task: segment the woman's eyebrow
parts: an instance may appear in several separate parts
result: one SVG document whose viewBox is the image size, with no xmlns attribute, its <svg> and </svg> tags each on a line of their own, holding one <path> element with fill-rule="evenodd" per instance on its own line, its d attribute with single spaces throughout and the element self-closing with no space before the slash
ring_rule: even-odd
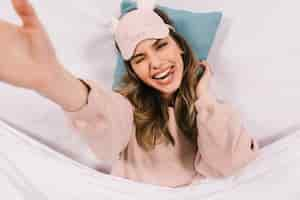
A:
<svg viewBox="0 0 300 200">
<path fill-rule="evenodd" d="M 144 55 L 143 53 L 138 53 L 140 54 L 137 54 L 131 57 L 133 58 L 129 59 L 132 60 L 136 58 Z"/>
<path fill-rule="evenodd" d="M 156 46 L 161 40 L 162 42 L 162 39 L 157 39 L 152 45 L 152 46 Z"/>
</svg>

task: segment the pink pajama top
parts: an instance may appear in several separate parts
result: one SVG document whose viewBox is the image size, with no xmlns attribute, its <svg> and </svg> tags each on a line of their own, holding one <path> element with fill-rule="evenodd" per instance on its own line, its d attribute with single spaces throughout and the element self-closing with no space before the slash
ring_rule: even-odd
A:
<svg viewBox="0 0 300 200">
<path fill-rule="evenodd" d="M 91 149 L 100 160 L 108 161 L 112 162 L 112 168 L 111 175 L 117 176 L 140 182 L 162 186 L 177 187 L 191 185 L 199 182 L 206 177 L 215 178 L 219 178 L 232 175 L 257 157 L 259 148 L 257 142 L 247 132 L 242 124 L 239 114 L 229 105 L 219 101 L 212 95 L 200 98 L 195 102 L 195 106 L 198 112 L 197 117 L 197 122 L 198 136 L 197 141 L 198 149 L 196 150 L 187 140 L 177 127 L 173 107 L 168 108 L 169 116 L 168 127 L 175 141 L 175 145 L 162 143 L 157 145 L 154 150 L 147 152 L 142 149 L 138 144 L 135 135 L 135 125 L 133 119 L 133 107 L 128 99 L 116 92 L 104 90 L 95 81 L 87 80 L 92 89 L 88 97 L 88 104 L 80 110 L 75 112 L 70 112 L 64 111 L 70 123 L 70 127 L 85 138 Z M 127 159 L 124 159 L 124 154 L 121 153 L 127 148 Z"/>
</svg>

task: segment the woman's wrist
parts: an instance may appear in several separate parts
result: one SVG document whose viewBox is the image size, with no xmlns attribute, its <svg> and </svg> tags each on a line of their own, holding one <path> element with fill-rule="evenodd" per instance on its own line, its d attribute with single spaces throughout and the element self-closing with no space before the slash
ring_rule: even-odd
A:
<svg viewBox="0 0 300 200">
<path fill-rule="evenodd" d="M 69 72 L 62 68 L 62 71 L 56 74 L 44 81 L 36 90 L 39 94 L 47 98 L 53 102 L 57 104 L 63 109 L 70 112 L 74 112 L 79 110 L 86 105 L 90 88 L 80 80 Z"/>
<path fill-rule="evenodd" d="M 78 108 L 74 110 L 68 112 L 74 112 L 80 110 L 85 106 L 88 104 L 88 97 L 91 91 L 91 87 L 90 86 L 87 82 L 80 78 L 77 79 L 85 86 L 87 92 L 86 101 L 83 103 L 85 104 L 83 104 Z"/>
</svg>

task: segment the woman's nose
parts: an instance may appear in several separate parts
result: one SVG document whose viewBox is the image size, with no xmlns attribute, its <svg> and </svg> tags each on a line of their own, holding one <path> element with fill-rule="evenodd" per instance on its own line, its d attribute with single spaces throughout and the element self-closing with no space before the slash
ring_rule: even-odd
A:
<svg viewBox="0 0 300 200">
<path fill-rule="evenodd" d="M 161 67 L 161 61 L 160 57 L 156 54 L 152 54 L 149 56 L 150 64 L 151 68 L 152 68 L 156 69 Z"/>
</svg>

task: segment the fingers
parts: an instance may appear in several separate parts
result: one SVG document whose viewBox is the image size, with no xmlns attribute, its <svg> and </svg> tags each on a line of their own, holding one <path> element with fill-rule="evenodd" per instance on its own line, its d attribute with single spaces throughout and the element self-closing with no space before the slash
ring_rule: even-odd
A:
<svg viewBox="0 0 300 200">
<path fill-rule="evenodd" d="M 40 26 L 40 23 L 35 11 L 31 4 L 27 1 L 29 0 L 12 0 L 12 3 L 15 10 L 21 19 L 24 27 L 33 28 Z"/>
<path fill-rule="evenodd" d="M 212 75 L 214 74 L 210 65 L 207 61 L 203 60 L 200 60 L 200 62 L 199 60 L 200 66 L 201 64 L 205 71 L 206 71 Z"/>
</svg>

